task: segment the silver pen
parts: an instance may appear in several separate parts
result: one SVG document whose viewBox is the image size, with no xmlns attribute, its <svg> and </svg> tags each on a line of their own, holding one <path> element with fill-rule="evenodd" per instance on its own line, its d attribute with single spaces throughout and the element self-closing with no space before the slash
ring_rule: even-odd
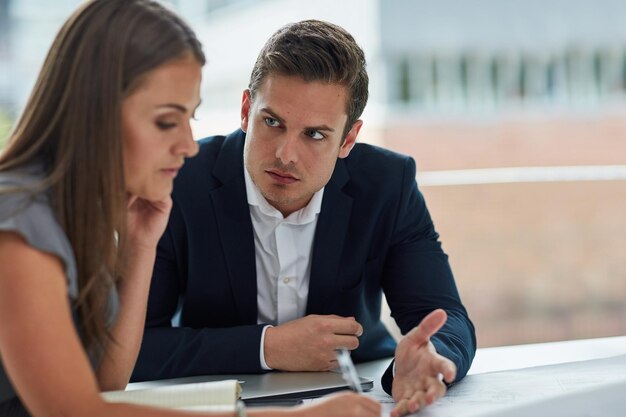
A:
<svg viewBox="0 0 626 417">
<path fill-rule="evenodd" d="M 338 349 L 336 351 L 337 359 L 343 378 L 347 383 L 352 390 L 358 393 L 363 393 L 363 392 L 359 378 L 351 358 L 350 354 L 347 349 Z"/>
</svg>

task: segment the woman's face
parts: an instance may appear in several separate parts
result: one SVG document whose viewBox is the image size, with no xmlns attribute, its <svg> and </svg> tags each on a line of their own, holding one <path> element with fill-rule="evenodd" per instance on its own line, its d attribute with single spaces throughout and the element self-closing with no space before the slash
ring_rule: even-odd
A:
<svg viewBox="0 0 626 417">
<path fill-rule="evenodd" d="M 186 54 L 184 57 L 170 61 L 147 73 L 135 91 L 125 99 L 122 105 L 122 132 L 124 163 L 124 170 L 127 192 L 150 201 L 164 200 L 172 191 L 173 180 L 182 166 L 185 158 L 194 156 L 198 151 L 198 144 L 193 140 L 189 121 L 200 102 L 201 66 L 191 54 Z"/>
</svg>

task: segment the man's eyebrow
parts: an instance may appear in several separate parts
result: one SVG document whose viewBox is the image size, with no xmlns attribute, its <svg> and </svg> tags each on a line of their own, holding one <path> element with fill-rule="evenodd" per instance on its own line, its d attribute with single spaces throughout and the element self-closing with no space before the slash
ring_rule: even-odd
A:
<svg viewBox="0 0 626 417">
<path fill-rule="evenodd" d="M 282 124 L 286 124 L 285 123 L 284 119 L 277 115 L 272 109 L 268 107 L 265 107 L 260 110 L 268 114 L 273 118 L 277 120 Z M 317 126 L 311 126 L 304 128 L 307 130 L 326 131 L 331 132 L 335 132 L 335 129 L 332 128 L 326 125 L 321 125 Z"/>
<path fill-rule="evenodd" d="M 274 112 L 270 107 L 265 107 L 260 110 L 270 115 L 272 118 L 276 119 L 282 124 L 284 124 L 285 120 Z"/>
<path fill-rule="evenodd" d="M 335 129 L 332 128 L 326 125 L 321 125 L 317 126 L 311 126 L 306 128 L 306 130 L 325 131 L 332 132 L 330 133 L 335 132 Z"/>
</svg>

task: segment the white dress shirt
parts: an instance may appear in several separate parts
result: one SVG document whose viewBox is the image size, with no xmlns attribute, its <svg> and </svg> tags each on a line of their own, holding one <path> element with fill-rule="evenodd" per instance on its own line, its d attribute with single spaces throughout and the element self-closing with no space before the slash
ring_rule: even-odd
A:
<svg viewBox="0 0 626 417">
<path fill-rule="evenodd" d="M 246 190 L 254 234 L 258 312 L 257 323 L 262 324 L 277 325 L 305 316 L 311 265 L 311 257 L 316 226 L 321 208 L 324 188 L 314 194 L 308 205 L 284 218 L 282 213 L 268 203 L 252 180 L 246 168 L 244 168 Z M 266 369 L 270 369 L 265 362 L 263 348 L 265 328 L 261 340 L 260 352 L 261 366 Z"/>
</svg>

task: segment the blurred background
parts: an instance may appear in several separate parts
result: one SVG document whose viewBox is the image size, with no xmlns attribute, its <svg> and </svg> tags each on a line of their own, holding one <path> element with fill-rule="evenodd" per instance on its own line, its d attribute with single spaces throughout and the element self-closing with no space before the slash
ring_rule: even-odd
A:
<svg viewBox="0 0 626 417">
<path fill-rule="evenodd" d="M 235 131 L 239 123 L 239 102 L 258 52 L 268 37 L 283 24 L 312 17 L 337 23 L 351 32 L 367 54 L 371 94 L 359 140 L 412 155 L 418 164 L 417 178 L 451 262 L 461 295 L 476 326 L 479 347 L 620 335 L 626 334 L 626 23 L 626 2 L 622 0 L 240 0 L 181 0 L 166 2 L 188 20 L 203 42 L 209 62 L 204 71 L 203 102 L 193 127 L 196 138 Z M 24 104 L 56 31 L 80 0 L 0 0 L 0 142 L 4 141 Z"/>
</svg>

